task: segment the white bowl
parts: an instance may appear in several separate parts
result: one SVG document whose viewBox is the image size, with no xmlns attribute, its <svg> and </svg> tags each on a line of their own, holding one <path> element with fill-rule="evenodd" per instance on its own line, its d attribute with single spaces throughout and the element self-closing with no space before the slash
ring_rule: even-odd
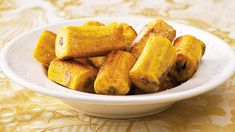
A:
<svg viewBox="0 0 235 132">
<path fill-rule="evenodd" d="M 198 70 L 192 78 L 179 86 L 172 89 L 161 92 L 150 94 L 126 96 L 116 96 L 100 95 L 85 93 L 68 89 L 53 82 L 47 79 L 45 72 L 42 67 L 33 57 L 33 51 L 36 42 L 41 32 L 46 29 L 57 32 L 60 27 L 66 25 L 79 25 L 90 20 L 97 20 L 105 23 L 109 23 L 115 21 L 128 23 L 135 28 L 137 32 L 148 22 L 153 19 L 141 18 L 129 18 L 106 17 L 104 18 L 90 18 L 74 20 L 42 27 L 21 35 L 10 42 L 2 49 L 0 65 L 4 73 L 10 78 L 16 82 L 36 92 L 57 98 L 63 101 L 72 107 L 87 114 L 100 117 L 113 118 L 131 118 L 144 116 L 160 112 L 168 107 L 177 101 L 193 97 L 204 93 L 215 88 L 227 80 L 235 71 L 235 54 L 228 44 L 217 37 L 199 29 L 189 26 L 172 22 L 167 22 L 177 30 L 177 36 L 185 34 L 190 34 L 200 39 L 206 43 L 206 51 Z"/>
</svg>

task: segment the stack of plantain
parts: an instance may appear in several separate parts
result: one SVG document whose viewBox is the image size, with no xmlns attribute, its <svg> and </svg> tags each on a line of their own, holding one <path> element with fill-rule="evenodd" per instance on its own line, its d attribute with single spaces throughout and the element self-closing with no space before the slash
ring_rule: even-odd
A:
<svg viewBox="0 0 235 132">
<path fill-rule="evenodd" d="M 48 78 L 53 81 L 61 85 L 71 89 L 85 92 L 109 95 L 133 95 L 162 91 L 177 86 L 191 78 L 195 73 L 201 61 L 201 59 L 205 51 L 205 44 L 200 40 L 190 35 L 184 35 L 179 37 L 174 41 L 176 34 L 176 30 L 171 26 L 162 20 L 156 20 L 147 24 L 138 35 L 132 27 L 127 24 L 118 22 L 113 22 L 107 25 L 97 21 L 89 21 L 79 26 L 65 26 L 61 28 L 57 34 L 47 30 L 42 32 L 34 50 L 34 58 L 48 68 Z"/>
<path fill-rule="evenodd" d="M 121 54 L 122 58 L 116 58 L 115 61 L 118 61 L 118 66 L 116 72 L 112 78 L 116 78 L 116 76 L 124 77 L 120 83 L 127 82 L 122 86 L 125 86 L 124 91 L 116 92 L 109 94 L 126 94 L 130 90 L 125 88 L 129 88 L 131 83 L 129 79 L 129 70 L 132 65 L 130 65 L 128 70 L 123 62 L 129 65 L 130 59 L 134 60 L 132 55 L 129 53 L 122 50 L 130 49 L 130 46 L 137 35 L 135 31 L 132 27 L 127 24 L 123 23 L 118 23 L 114 22 L 107 25 L 97 21 L 90 21 L 80 26 L 68 26 L 62 27 L 57 35 L 49 31 L 45 31 L 41 34 L 34 50 L 34 57 L 41 63 L 48 68 L 48 78 L 53 81 L 59 84 L 74 90 L 82 91 L 87 92 L 94 92 L 94 85 L 93 85 L 99 70 L 103 65 L 106 59 L 106 55 L 112 57 L 111 53 L 117 51 L 117 55 Z M 108 71 L 108 75 L 116 66 L 116 64 L 111 64 L 110 71 Z M 101 94 L 107 94 L 101 91 L 99 92 L 99 87 L 95 91 Z M 117 74 L 121 72 L 126 74 Z M 107 60 L 110 60 L 109 57 L 107 57 Z M 106 63 L 105 63 L 105 65 L 110 65 Z M 109 66 L 103 66 L 108 68 Z M 118 82 L 117 85 L 120 87 Z M 106 78 L 101 78 L 101 80 Z M 99 73 L 102 71 L 101 69 Z"/>
</svg>

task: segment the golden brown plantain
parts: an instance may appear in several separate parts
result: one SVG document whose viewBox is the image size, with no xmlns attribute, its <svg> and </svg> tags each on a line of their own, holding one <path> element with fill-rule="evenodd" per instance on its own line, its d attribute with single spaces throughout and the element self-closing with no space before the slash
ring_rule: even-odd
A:
<svg viewBox="0 0 235 132">
<path fill-rule="evenodd" d="M 55 44 L 56 34 L 50 31 L 46 30 L 41 33 L 41 34 L 34 50 L 34 56 L 36 59 L 38 61 L 44 65 L 48 67 L 51 61 L 56 58 L 55 51 Z"/>
<path fill-rule="evenodd" d="M 106 59 L 99 72 L 95 81 L 94 86 L 95 92 L 100 94 L 117 95 L 124 95 L 128 93 L 130 89 L 131 85 L 131 83 L 129 79 L 129 71 L 134 63 L 135 59 L 135 57 L 131 54 L 128 52 L 119 50 L 117 51 L 113 51 L 108 54 Z"/>
<path fill-rule="evenodd" d="M 64 86 L 74 90 L 82 91 L 86 92 L 90 92 L 94 91 L 93 88 L 93 83 L 95 79 L 97 72 L 94 68 L 88 65 L 83 64 L 75 60 L 64 60 L 56 59 L 51 62 L 51 63 L 48 70 L 48 78 L 53 81 Z"/>
<path fill-rule="evenodd" d="M 184 35 L 180 37 L 179 37 L 175 40 L 173 45 L 176 47 L 176 51 L 177 57 L 175 64 L 170 71 L 170 75 L 180 82 L 183 82 L 191 78 L 194 74 L 198 68 L 199 63 L 200 65 L 201 59 L 205 51 L 206 46 L 205 45 L 202 41 L 190 35 Z"/>
<path fill-rule="evenodd" d="M 125 32 L 124 31 L 125 29 L 123 25 L 119 24 L 110 24 L 112 25 L 104 26 L 69 26 L 61 28 L 58 35 L 56 39 L 56 56 L 61 59 L 72 58 L 90 57 L 106 55 L 109 52 L 113 50 L 120 49 L 127 49 L 129 48 L 131 44 L 130 42 L 126 40 Z"/>
<path fill-rule="evenodd" d="M 176 58 L 176 52 L 175 48 L 168 39 L 161 37 L 157 37 L 153 36 L 151 37 L 150 37 L 145 46 L 142 53 L 141 54 L 132 68 L 129 74 L 130 76 L 131 81 L 139 88 L 144 91 L 150 93 L 159 91 L 161 87 L 160 87 L 163 81 L 169 70 L 172 66 L 173 65 Z"/>
<path fill-rule="evenodd" d="M 138 35 L 131 46 L 130 50 L 133 55 L 137 58 L 139 57 L 146 43 L 152 35 L 153 36 L 160 36 L 168 39 L 172 42 L 174 39 L 176 35 L 176 30 L 172 27 L 162 20 L 156 20 L 147 24 Z"/>
</svg>

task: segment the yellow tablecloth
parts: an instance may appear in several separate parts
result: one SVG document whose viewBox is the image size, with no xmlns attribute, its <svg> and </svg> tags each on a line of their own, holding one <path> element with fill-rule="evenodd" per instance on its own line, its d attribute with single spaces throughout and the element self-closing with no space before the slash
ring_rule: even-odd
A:
<svg viewBox="0 0 235 132">
<path fill-rule="evenodd" d="M 113 131 L 117 132 L 122 131 L 131 131 L 136 132 L 141 131 L 158 131 L 162 132 L 169 131 L 191 131 L 195 132 L 200 131 L 228 131 L 235 132 L 235 76 L 228 80 L 222 85 L 215 90 L 200 96 L 196 97 L 176 103 L 170 108 L 162 113 L 151 116 L 138 119 L 118 120 L 92 117 L 79 113 L 72 110 L 60 101 L 56 99 L 37 94 L 11 81 L 0 71 L 0 131 L 93 131 Z M 130 1 L 126 0 L 115 0 L 111 1 L 107 0 L 98 1 L 92 0 L 88 1 L 56 0 L 0 0 L 0 47 L 4 46 L 7 42 L 22 33 L 36 27 L 69 19 L 98 16 L 143 16 L 155 18 L 161 18 L 173 20 L 180 23 L 184 23 L 198 27 L 213 33 L 227 42 L 235 49 L 235 0 L 209 0 L 205 1 L 201 0 L 188 1 L 162 0 L 134 0 Z"/>
</svg>

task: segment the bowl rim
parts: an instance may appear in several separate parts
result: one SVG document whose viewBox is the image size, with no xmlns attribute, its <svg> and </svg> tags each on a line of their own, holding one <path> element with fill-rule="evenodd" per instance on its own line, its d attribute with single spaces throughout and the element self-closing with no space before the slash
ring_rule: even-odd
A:
<svg viewBox="0 0 235 132">
<path fill-rule="evenodd" d="M 77 100 L 89 103 L 98 103 L 121 104 L 144 104 L 148 103 L 148 104 L 157 102 L 161 103 L 166 102 L 176 101 L 180 100 L 199 95 L 206 92 L 216 88 L 218 86 L 224 82 L 229 78 L 235 73 L 235 54 L 231 47 L 227 43 L 216 36 L 198 28 L 191 26 L 170 21 L 170 23 L 173 23 L 177 25 L 182 25 L 193 29 L 203 33 L 212 38 L 220 42 L 224 47 L 226 49 L 229 62 L 229 64 L 226 69 L 223 73 L 223 75 L 217 78 L 211 83 L 207 83 L 203 85 L 188 90 L 182 91 L 175 93 L 159 94 L 157 95 L 151 94 L 123 96 L 101 95 L 97 94 L 93 94 L 76 91 L 78 94 L 63 93 L 48 89 L 44 88 L 43 87 L 30 82 L 22 78 L 11 70 L 8 65 L 7 56 L 9 49 L 18 41 L 23 37 L 28 35 L 32 33 L 37 30 L 44 29 L 51 26 L 75 22 L 83 20 L 106 19 L 110 19 L 114 20 L 117 19 L 121 20 L 132 19 L 139 19 L 141 20 L 146 19 L 152 20 L 152 18 L 140 17 L 130 17 L 126 18 L 122 17 L 92 17 L 90 18 L 85 18 L 77 19 L 55 23 L 39 27 L 27 32 L 20 35 L 10 41 L 1 49 L 0 56 L 0 65 L 1 69 L 5 75 L 14 81 L 23 86 L 39 93 L 58 98 L 63 99 Z"/>
</svg>

